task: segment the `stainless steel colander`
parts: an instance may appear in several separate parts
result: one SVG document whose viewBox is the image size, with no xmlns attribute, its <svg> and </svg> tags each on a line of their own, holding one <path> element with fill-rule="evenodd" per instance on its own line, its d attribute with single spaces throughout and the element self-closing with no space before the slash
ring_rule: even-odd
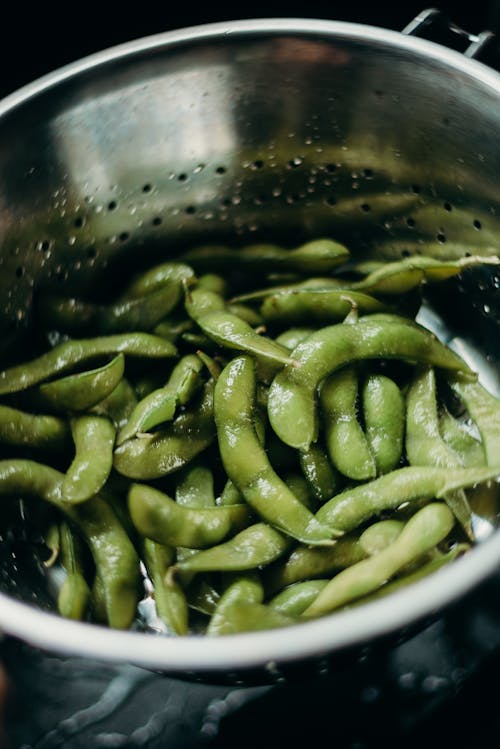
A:
<svg viewBox="0 0 500 749">
<path fill-rule="evenodd" d="M 7 363 L 25 350 L 33 321 L 32 300 L 40 286 L 103 294 L 120 272 L 174 255 L 193 242 L 221 239 L 234 246 L 263 237 L 291 246 L 303 239 L 326 234 L 346 242 L 355 256 L 393 258 L 425 251 L 440 257 L 498 253 L 500 230 L 500 74 L 481 63 L 432 41 L 374 27 L 321 20 L 280 18 L 207 25 L 161 34 L 107 50 L 63 68 L 12 94 L 0 103 L 0 276 L 2 357 Z M 9 513 L 3 524 L 3 560 L 0 575 L 0 627 L 5 633 L 51 651 L 123 661 L 174 674 L 217 681 L 279 681 L 303 667 L 323 673 L 346 655 L 358 657 L 380 642 L 414 632 L 468 594 L 495 571 L 500 560 L 500 535 L 491 531 L 474 551 L 434 576 L 384 600 L 287 629 L 211 639 L 198 637 L 174 638 L 133 631 L 119 632 L 88 624 L 67 621 L 54 614 L 49 580 L 41 570 L 22 519 Z M 427 303 L 423 321 L 478 368 L 485 383 L 498 392 L 499 277 L 483 270 L 468 274 Z"/>
</svg>

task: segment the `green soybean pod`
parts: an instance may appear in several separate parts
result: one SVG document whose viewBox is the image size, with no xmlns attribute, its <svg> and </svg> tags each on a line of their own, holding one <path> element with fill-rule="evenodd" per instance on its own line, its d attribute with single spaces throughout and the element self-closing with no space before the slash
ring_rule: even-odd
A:
<svg viewBox="0 0 500 749">
<path fill-rule="evenodd" d="M 64 617 L 80 621 L 84 619 L 87 613 L 90 600 L 91 592 L 84 573 L 84 567 L 83 550 L 80 540 L 74 533 L 67 523 L 63 522 L 60 526 L 61 552 L 61 561 L 66 573 L 66 577 L 59 591 L 57 602 L 59 613 Z"/>
<path fill-rule="evenodd" d="M 112 509 L 98 494 L 85 502 L 76 505 L 66 502 L 62 493 L 64 474 L 50 467 L 35 461 L 22 459 L 0 461 L 0 495 L 38 497 L 58 508 L 68 520 L 76 526 L 91 552 L 96 568 L 96 577 L 100 577 L 101 595 L 107 621 L 110 627 L 128 629 L 133 621 L 137 607 L 140 573 L 138 556 L 129 538 Z"/>
<path fill-rule="evenodd" d="M 326 325 L 342 321 L 355 304 L 360 314 L 389 311 L 389 307 L 381 301 L 372 296 L 361 292 L 349 291 L 342 289 L 315 289 L 305 288 L 297 290 L 283 291 L 266 297 L 260 308 L 260 313 L 266 323 L 280 324 L 294 326 L 308 324 Z"/>
<path fill-rule="evenodd" d="M 355 367 L 347 366 L 327 377 L 321 386 L 320 399 L 325 437 L 325 441 L 330 459 L 339 472 L 349 478 L 356 480 L 367 480 L 376 476 L 377 470 L 374 456 L 371 451 L 369 443 L 358 417 L 358 399 L 359 383 L 358 374 Z"/>
<path fill-rule="evenodd" d="M 328 579 L 316 579 L 297 582 L 290 585 L 274 596 L 267 604 L 271 609 L 287 616 L 296 617 L 300 616 L 305 610 L 318 596 L 329 581 Z"/>
<path fill-rule="evenodd" d="M 226 311 L 213 311 L 201 315 L 197 320 L 198 325 L 207 336 L 221 347 L 242 352 L 247 352 L 269 364 L 282 365 L 290 362 L 290 356 L 288 350 L 270 338 L 259 334 L 246 322 L 240 318 Z"/>
<path fill-rule="evenodd" d="M 109 396 L 119 384 L 124 374 L 125 360 L 123 353 L 120 353 L 109 362 L 102 366 L 94 369 L 66 376 L 40 385 L 39 392 L 43 400 L 58 411 L 67 411 L 71 412 L 84 411 L 91 408 Z"/>
<path fill-rule="evenodd" d="M 397 572 L 415 560 L 424 556 L 426 552 L 434 548 L 448 536 L 454 526 L 454 516 L 446 504 L 439 502 L 432 502 L 415 513 L 408 521 L 394 542 L 382 551 L 338 573 L 323 589 L 303 613 L 304 618 L 323 615 L 378 589 L 397 574 Z"/>
<path fill-rule="evenodd" d="M 479 432 L 483 446 L 486 464 L 491 466 L 500 465 L 500 399 L 490 393 L 486 387 L 479 381 L 472 383 L 462 382 L 457 378 L 450 377 L 448 381 L 453 391 L 461 400 L 467 410 L 468 414 L 475 424 Z"/>
<path fill-rule="evenodd" d="M 485 457 L 484 450 L 481 439 L 473 430 L 469 424 L 457 418 L 446 408 L 441 406 L 439 417 L 439 430 L 442 437 L 445 442 L 459 457 L 463 465 L 467 467 L 477 466 L 485 464 Z"/>
<path fill-rule="evenodd" d="M 144 564 L 153 584 L 154 598 L 157 614 L 166 626 L 169 632 L 179 635 L 186 635 L 188 631 L 188 608 L 185 593 L 177 583 L 167 584 L 166 579 L 166 573 L 174 558 L 174 550 L 170 547 L 164 546 L 146 538 L 142 544 L 142 555 Z"/>
<path fill-rule="evenodd" d="M 105 398 L 89 409 L 90 413 L 108 417 L 114 424 L 116 429 L 123 427 L 131 415 L 137 404 L 137 397 L 134 388 L 124 376 L 113 391 Z"/>
<path fill-rule="evenodd" d="M 115 436 L 115 427 L 108 418 L 95 415 L 82 415 L 71 419 L 71 428 L 75 449 L 75 456 L 65 475 L 62 487 L 63 494 L 65 501 L 72 503 L 84 502 L 97 494 L 107 481 L 113 465 L 113 451 Z"/>
<path fill-rule="evenodd" d="M 131 519 L 135 527 L 140 534 L 163 545 L 199 549 L 214 547 L 229 535 L 248 525 L 251 521 L 251 512 L 247 505 L 242 505 L 203 507 L 192 507 L 179 505 L 165 493 L 145 484 L 132 483 L 128 493 L 128 506 Z"/>
<path fill-rule="evenodd" d="M 439 422 L 435 371 L 432 367 L 425 367 L 415 371 L 413 378 L 407 390 L 406 402 L 407 406 L 406 429 L 406 456 L 410 465 L 429 465 L 453 468 L 461 466 L 460 458 L 446 443 L 441 436 Z M 463 528 L 469 539 L 473 540 L 474 536 L 472 528 L 472 512 L 464 490 L 458 490 L 445 495 L 445 499 Z"/>
<path fill-rule="evenodd" d="M 336 492 L 339 486 L 340 480 L 339 474 L 333 466 L 326 452 L 320 444 L 314 442 L 307 451 L 300 451 L 299 456 L 300 467 L 314 497 L 320 504 L 331 498 Z"/>
<path fill-rule="evenodd" d="M 313 327 L 297 327 L 295 326 L 288 329 L 276 337 L 275 341 L 286 348 L 290 351 L 294 349 L 297 345 L 303 341 L 317 329 Z"/>
<path fill-rule="evenodd" d="M 481 483 L 498 479 L 500 469 L 493 467 L 463 468 L 448 468 L 425 466 L 405 466 L 365 483 L 345 490 L 322 505 L 316 514 L 318 519 L 346 532 L 351 531 L 367 520 L 386 510 L 394 510 L 404 503 L 443 498 L 450 492 L 471 487 Z"/>
<path fill-rule="evenodd" d="M 175 488 L 175 499 L 178 505 L 193 507 L 211 507 L 215 506 L 214 486 L 214 480 L 213 471 L 207 466 L 193 460 L 193 463 L 189 464 L 181 472 Z"/>
<path fill-rule="evenodd" d="M 215 440 L 216 430 L 213 415 L 213 402 L 214 382 L 210 379 L 203 387 L 199 398 L 194 401 L 168 425 L 149 435 L 132 438 L 114 449 L 114 467 L 118 473 L 129 478 L 145 480 L 158 478 L 179 470 L 207 448 Z"/>
<path fill-rule="evenodd" d="M 366 437 L 372 454 L 374 458 L 378 475 L 387 473 L 396 468 L 400 462 L 403 454 L 406 414 L 405 416 L 405 401 L 400 388 L 393 379 L 384 374 L 378 373 L 370 373 L 364 380 L 361 391 L 361 405 Z"/>
<path fill-rule="evenodd" d="M 126 333 L 85 339 L 70 339 L 59 344 L 52 349 L 29 361 L 9 368 L 0 373 L 0 395 L 20 391 L 38 384 L 68 370 L 77 365 L 82 365 L 96 357 L 114 355 L 121 353 L 129 356 L 142 357 L 147 359 L 170 358 L 177 356 L 177 349 L 173 344 L 164 339 L 149 333 L 137 332 Z"/>
<path fill-rule="evenodd" d="M 156 388 L 137 403 L 125 425 L 119 430 L 116 440 L 117 446 L 141 432 L 146 432 L 164 422 L 172 420 L 179 405 L 186 405 L 189 401 L 202 386 L 201 370 L 203 365 L 198 356 L 194 355 L 187 355 L 182 357 L 173 369 L 166 385 L 160 388 Z"/>
<path fill-rule="evenodd" d="M 214 412 L 220 453 L 225 472 L 243 495 L 247 503 L 266 521 L 281 531 L 299 540 L 313 544 L 331 544 L 335 531 L 315 521 L 313 513 L 304 507 L 274 470 L 256 432 L 255 425 L 256 384 L 254 363 L 250 356 L 241 356 L 234 359 L 225 367 L 216 383 L 214 398 Z"/>
<path fill-rule="evenodd" d="M 28 447 L 53 453 L 64 452 L 70 436 L 70 430 L 67 421 L 55 416 L 40 414 L 32 414 L 0 403 L 0 443 L 16 446 Z"/>
<path fill-rule="evenodd" d="M 415 255 L 390 263 L 385 263 L 370 273 L 363 279 L 350 284 L 350 288 L 367 292 L 386 295 L 401 295 L 424 282 L 431 283 L 441 282 L 461 273 L 466 269 L 480 265 L 496 265 L 500 262 L 498 257 L 474 256 L 463 257 L 455 260 L 444 260 L 435 258 L 428 255 Z"/>
<path fill-rule="evenodd" d="M 267 594 L 271 595 L 296 582 L 326 577 L 366 557 L 366 553 L 359 543 L 359 534 L 353 533 L 340 538 L 330 547 L 311 547 L 301 544 L 292 549 L 289 554 L 281 559 L 278 556 L 278 562 L 269 567 L 265 574 L 264 579 Z"/>
<path fill-rule="evenodd" d="M 236 250 L 223 245 L 209 245 L 196 247 L 184 253 L 183 259 L 198 269 L 211 269 L 226 268 L 228 265 L 255 272 L 284 270 L 289 271 L 297 271 L 305 274 L 328 273 L 349 258 L 349 251 L 345 246 L 328 238 L 319 238 L 308 242 L 292 249 L 285 248 L 274 244 L 267 244 L 263 243 L 245 246 Z"/>
<path fill-rule="evenodd" d="M 292 540 L 266 523 L 258 522 L 245 528 L 224 542 L 202 550 L 179 561 L 172 568 L 172 575 L 188 573 L 213 572 L 227 572 L 250 571 L 266 566 L 280 557 L 290 548 Z"/>
<path fill-rule="evenodd" d="M 206 635 L 214 635 L 223 634 L 226 627 L 226 622 L 227 612 L 237 603 L 243 601 L 258 603 L 262 602 L 264 594 L 262 585 L 257 575 L 254 573 L 246 575 L 239 576 L 229 585 L 220 598 L 211 617 L 206 630 Z"/>
<path fill-rule="evenodd" d="M 297 619 L 286 615 L 266 605 L 243 600 L 239 600 L 226 608 L 223 615 L 219 621 L 217 628 L 207 633 L 213 635 L 230 635 L 244 632 L 268 630 L 292 625 L 296 623 Z"/>
<path fill-rule="evenodd" d="M 179 286 L 194 279 L 194 270 L 189 266 L 184 263 L 176 261 L 167 261 L 155 265 L 141 273 L 136 274 L 135 278 L 127 285 L 122 295 L 122 299 L 130 299 L 143 297 L 169 284 L 173 283 Z"/>
<path fill-rule="evenodd" d="M 318 420 L 316 397 L 319 385 L 326 377 L 343 366 L 356 361 L 377 358 L 389 359 L 393 358 L 427 363 L 462 374 L 470 379 L 476 377 L 461 358 L 420 325 L 394 315 L 374 314 L 361 318 L 356 325 L 339 324 L 323 328 L 314 333 L 290 352 L 292 362 L 282 367 L 272 381 L 269 392 L 268 410 L 271 426 L 283 441 L 293 447 L 304 450 L 318 437 Z"/>
</svg>

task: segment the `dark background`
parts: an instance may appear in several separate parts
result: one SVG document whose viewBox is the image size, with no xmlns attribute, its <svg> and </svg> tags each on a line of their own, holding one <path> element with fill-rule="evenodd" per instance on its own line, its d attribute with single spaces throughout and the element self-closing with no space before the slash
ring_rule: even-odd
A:
<svg viewBox="0 0 500 749">
<path fill-rule="evenodd" d="M 500 31 L 500 0 L 471 0 L 462 4 L 448 0 L 435 3 L 416 0 L 374 2 L 355 0 L 269 0 L 265 2 L 233 2 L 195 3 L 191 0 L 180 3 L 152 2 L 145 0 L 131 0 L 130 4 L 90 1 L 84 2 L 24 2 L 17 0 L 0 2 L 0 97 L 45 73 L 88 54 L 132 39 L 186 26 L 236 19 L 266 17 L 305 17 L 356 22 L 400 30 L 421 11 L 430 6 L 439 7 L 453 22 L 472 33 L 478 33 L 484 29 Z"/>
</svg>

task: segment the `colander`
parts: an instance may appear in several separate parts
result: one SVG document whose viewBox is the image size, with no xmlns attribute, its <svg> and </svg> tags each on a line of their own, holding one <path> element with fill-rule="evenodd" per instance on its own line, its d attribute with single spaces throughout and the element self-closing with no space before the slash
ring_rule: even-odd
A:
<svg viewBox="0 0 500 749">
<path fill-rule="evenodd" d="M 422 252 L 445 258 L 497 253 L 500 234 L 500 74 L 471 57 L 492 44 L 492 35 L 471 36 L 448 24 L 451 35 L 467 44 L 467 54 L 413 34 L 437 16 L 434 9 L 423 14 L 402 33 L 360 24 L 301 18 L 270 18 L 211 24 L 155 35 L 100 52 L 47 75 L 0 102 L 0 337 L 4 364 L 26 353 L 34 320 L 33 299 L 40 287 L 104 298 L 119 274 L 175 255 L 194 243 L 222 240 L 234 247 L 265 238 L 291 247 L 311 237 L 328 235 L 347 243 L 354 257 L 391 259 Z M 159 636 L 147 631 L 116 631 L 96 625 L 64 620 L 55 613 L 51 578 L 44 573 L 31 524 L 17 505 L 3 509 L 0 584 L 0 627 L 4 633 L 45 650 L 138 665 L 185 678 L 240 683 L 281 681 L 300 673 L 324 673 L 346 658 L 365 657 L 372 649 L 411 635 L 467 597 L 499 568 L 500 540 L 493 517 L 476 549 L 431 577 L 385 599 L 286 629 L 213 638 Z M 421 320 L 475 366 L 485 384 L 498 393 L 499 356 L 498 337 L 500 275 L 479 268 L 444 286 L 422 306 Z"/>
</svg>

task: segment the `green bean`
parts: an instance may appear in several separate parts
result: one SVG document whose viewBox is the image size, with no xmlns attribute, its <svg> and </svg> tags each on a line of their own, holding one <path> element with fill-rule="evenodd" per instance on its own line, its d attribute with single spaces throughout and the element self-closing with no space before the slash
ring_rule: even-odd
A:
<svg viewBox="0 0 500 749">
<path fill-rule="evenodd" d="M 500 400 L 489 392 L 481 382 L 469 383 L 462 382 L 456 378 L 449 377 L 448 381 L 453 391 L 461 400 L 465 406 L 470 417 L 476 425 L 480 435 L 484 451 L 486 464 L 491 466 L 500 465 Z"/>
<path fill-rule="evenodd" d="M 203 386 L 200 398 L 187 409 L 176 417 L 172 423 L 152 434 L 128 440 L 114 450 L 114 469 L 124 476 L 135 479 L 154 479 L 176 471 L 188 463 L 212 443 L 216 435 L 213 413 L 213 396 L 214 384 L 212 379 Z"/>
<path fill-rule="evenodd" d="M 183 283 L 188 282 L 194 279 L 194 272 L 191 267 L 183 263 L 175 261 L 168 261 L 156 265 L 141 273 L 137 274 L 135 278 L 127 285 L 122 295 L 122 299 L 129 299 L 143 297 L 167 285 L 174 284 L 178 286 Z"/>
<path fill-rule="evenodd" d="M 272 609 L 287 616 L 294 617 L 300 616 L 305 610 L 318 596 L 323 589 L 329 582 L 327 579 L 316 579 L 297 582 L 292 584 L 281 591 L 277 594 L 268 602 L 268 606 Z"/>
<path fill-rule="evenodd" d="M 100 416 L 106 416 L 114 423 L 116 429 L 123 427 L 131 415 L 137 404 L 137 398 L 133 387 L 126 378 L 122 378 L 114 390 L 106 397 L 89 410 L 90 412 Z"/>
<path fill-rule="evenodd" d="M 359 544 L 359 533 L 353 533 L 340 538 L 330 547 L 312 547 L 300 545 L 293 549 L 288 556 L 282 559 L 278 558 L 278 562 L 269 567 L 265 575 L 265 586 L 268 594 L 272 594 L 296 582 L 324 577 L 340 569 L 347 567 L 365 557 L 366 553 Z"/>
<path fill-rule="evenodd" d="M 188 573 L 211 572 L 223 572 L 250 571 L 268 565 L 283 555 L 289 548 L 291 544 L 291 539 L 264 522 L 258 522 L 242 530 L 227 541 L 202 550 L 176 563 L 172 569 L 172 575 Z"/>
<path fill-rule="evenodd" d="M 212 616 L 220 599 L 220 594 L 216 588 L 204 577 L 198 576 L 186 587 L 186 596 L 189 607 L 207 616 Z"/>
<path fill-rule="evenodd" d="M 300 452 L 299 456 L 300 466 L 314 498 L 321 504 L 332 497 L 338 488 L 340 479 L 335 469 L 332 465 L 325 451 L 318 443 L 313 443 L 308 450 Z"/>
<path fill-rule="evenodd" d="M 403 456 L 403 450 L 405 427 L 405 403 L 401 390 L 394 380 L 386 375 L 379 373 L 371 373 L 364 380 L 361 392 L 361 405 L 366 437 L 372 454 L 374 458 L 378 474 L 388 473 L 397 467 Z"/>
<path fill-rule="evenodd" d="M 230 479 L 227 480 L 221 493 L 218 503 L 223 506 L 242 503 L 244 499 L 240 491 L 236 487 Z"/>
<path fill-rule="evenodd" d="M 169 283 L 141 297 L 123 299 L 108 305 L 99 304 L 78 299 L 65 297 L 58 295 L 45 295 L 40 301 L 38 307 L 43 325 L 74 335 L 89 333 L 100 335 L 114 334 L 132 330 L 148 332 L 171 312 L 181 299 L 181 287 L 179 283 Z"/>
<path fill-rule="evenodd" d="M 439 416 L 439 430 L 443 439 L 448 446 L 459 456 L 460 460 L 465 467 L 471 467 L 485 464 L 485 458 L 483 446 L 480 438 L 472 433 L 471 426 L 454 417 L 445 407 L 442 407 Z"/>
<path fill-rule="evenodd" d="M 209 623 L 207 627 L 206 634 L 211 635 L 223 634 L 226 628 L 226 620 L 227 614 L 232 608 L 236 604 L 243 601 L 247 601 L 255 603 L 260 603 L 263 599 L 264 591 L 256 574 L 237 577 L 228 587 L 218 601 Z"/>
<path fill-rule="evenodd" d="M 462 465 L 458 455 L 452 451 L 442 438 L 440 431 L 438 411 L 435 373 L 433 367 L 427 367 L 416 371 L 407 392 L 406 447 L 406 454 L 409 464 L 414 466 L 425 465 L 440 467 L 454 468 Z M 443 497 L 468 536 L 473 541 L 472 518 L 471 509 L 464 490 L 458 490 L 447 494 Z"/>
<path fill-rule="evenodd" d="M 318 421 L 316 406 L 316 394 L 319 384 L 329 375 L 347 363 L 372 358 L 393 358 L 425 362 L 473 377 L 465 362 L 427 330 L 415 323 L 388 315 L 372 315 L 362 318 L 357 325 L 339 324 L 323 328 L 310 336 L 291 352 L 292 364 L 285 365 L 275 377 L 270 387 L 268 406 L 269 417 L 272 428 L 284 442 L 299 449 L 306 450 L 317 437 Z"/>
<path fill-rule="evenodd" d="M 224 369 L 216 383 L 214 398 L 214 411 L 220 455 L 227 475 L 243 495 L 246 501 L 264 520 L 290 536 L 311 544 L 330 544 L 335 531 L 317 522 L 311 512 L 301 504 L 273 469 L 256 433 L 254 423 L 256 385 L 254 364 L 250 356 L 241 356 L 232 360 Z"/>
<path fill-rule="evenodd" d="M 39 392 L 44 401 L 59 411 L 84 411 L 98 404 L 112 393 L 120 382 L 124 374 L 125 360 L 123 353 L 120 353 L 109 362 L 101 367 L 70 375 L 39 385 Z"/>
<path fill-rule="evenodd" d="M 223 615 L 215 631 L 215 627 L 210 632 L 207 628 L 207 635 L 229 635 L 243 632 L 269 630 L 269 629 L 278 628 L 295 624 L 297 620 L 265 605 L 243 600 L 239 600 L 226 608 Z"/>
<path fill-rule="evenodd" d="M 201 387 L 203 382 L 200 374 L 202 367 L 202 363 L 197 355 L 188 355 L 181 358 L 174 368 L 168 381 L 164 387 L 155 389 L 141 400 L 134 408 L 126 424 L 119 430 L 116 441 L 117 446 L 141 432 L 146 432 L 164 422 L 172 420 L 179 405 L 186 405 L 194 395 Z"/>
<path fill-rule="evenodd" d="M 320 593 L 313 603 L 304 611 L 303 616 L 312 617 L 328 613 L 383 586 L 386 582 L 395 576 L 397 572 L 432 549 L 447 537 L 454 525 L 454 515 L 444 503 L 432 502 L 421 509 L 410 518 L 396 540 L 383 551 L 338 573 Z"/>
<path fill-rule="evenodd" d="M 215 504 L 213 472 L 209 467 L 196 462 L 192 462 L 182 471 L 176 486 L 175 497 L 177 504 L 192 507 L 213 507 Z"/>
<path fill-rule="evenodd" d="M 96 566 L 96 574 L 100 575 L 108 624 L 114 628 L 128 628 L 131 624 L 136 612 L 138 596 L 139 572 L 139 561 L 135 550 L 126 533 L 112 510 L 104 500 L 97 495 L 86 502 L 76 505 L 71 505 L 64 500 L 62 493 L 63 474 L 49 466 L 28 460 L 0 460 L 0 494 L 28 497 L 39 497 L 57 507 L 80 531 L 85 541 L 88 545 Z"/>
<path fill-rule="evenodd" d="M 434 283 L 446 280 L 461 273 L 466 269 L 480 265 L 489 264 L 497 265 L 500 261 L 498 257 L 467 256 L 459 259 L 446 261 L 423 255 L 417 255 L 390 263 L 384 263 L 361 280 L 350 283 L 349 289 L 387 295 L 401 295 L 423 283 L 421 282 Z"/>
<path fill-rule="evenodd" d="M 373 523 L 362 532 L 359 538 L 359 545 L 367 556 L 372 556 L 383 550 L 389 545 L 395 541 L 400 534 L 404 526 L 404 522 L 394 518 L 379 521 Z"/>
<path fill-rule="evenodd" d="M 8 445 L 28 447 L 50 452 L 63 452 L 70 436 L 69 426 L 65 420 L 54 416 L 28 413 L 15 408 L 0 404 L 0 442 Z"/>
<path fill-rule="evenodd" d="M 61 561 L 66 573 L 66 577 L 59 591 L 57 601 L 59 613 L 64 617 L 76 620 L 84 620 L 89 606 L 91 592 L 84 574 L 83 550 L 79 539 L 75 535 L 67 523 L 63 522 L 60 529 L 61 545 Z"/>
<path fill-rule="evenodd" d="M 361 314 L 389 311 L 389 307 L 379 300 L 364 293 L 339 289 L 294 289 L 267 296 L 260 308 L 260 312 L 265 322 L 292 325 L 299 325 L 315 323 L 324 325 L 342 321 L 354 304 Z"/>
<path fill-rule="evenodd" d="M 363 604 L 380 598 L 395 592 L 416 582 L 434 573 L 470 549 L 467 544 L 457 544 L 445 553 L 439 553 L 428 561 L 418 566 L 410 572 L 399 573 L 391 582 L 385 583 L 382 587 L 370 594 L 363 596 L 352 604 Z"/>
<path fill-rule="evenodd" d="M 65 475 L 62 488 L 64 500 L 71 503 L 77 503 L 84 502 L 99 492 L 106 482 L 112 469 L 113 459 L 113 449 L 115 437 L 115 428 L 111 421 L 105 417 L 95 415 L 82 415 L 71 420 L 71 428 L 75 449 L 75 456 Z"/>
<path fill-rule="evenodd" d="M 264 270 L 291 270 L 307 274 L 326 273 L 335 268 L 349 258 L 349 252 L 346 247 L 329 239 L 313 240 L 293 249 L 288 249 L 272 244 L 255 244 L 236 249 L 232 249 L 221 245 L 211 245 L 198 247 L 184 253 L 183 259 L 198 269 L 203 268 L 207 269 L 226 268 L 228 263 L 233 267 L 239 267 L 252 272 L 260 272 Z"/>
<path fill-rule="evenodd" d="M 142 555 L 145 566 L 153 584 L 154 598 L 157 614 L 166 626 L 169 632 L 179 635 L 186 635 L 188 631 L 188 613 L 186 597 L 181 587 L 176 583 L 167 585 L 165 578 L 166 573 L 174 558 L 174 549 L 158 544 L 147 538 L 142 542 Z"/>
<path fill-rule="evenodd" d="M 304 327 L 293 327 L 282 333 L 276 337 L 275 341 L 289 350 L 289 351 L 293 350 L 296 346 L 307 338 L 311 333 L 315 332 L 316 328 Z"/>
<path fill-rule="evenodd" d="M 285 348 L 270 338 L 260 335 L 245 321 L 225 311 L 213 311 L 201 315 L 197 320 L 198 325 L 209 338 L 222 347 L 237 351 L 246 352 L 267 362 L 280 365 L 290 363 L 289 351 Z"/>
<path fill-rule="evenodd" d="M 220 543 L 224 538 L 246 526 L 251 522 L 251 513 L 247 505 L 218 506 L 201 508 L 195 508 L 179 505 L 166 494 L 145 484 L 132 483 L 128 493 L 128 502 L 129 512 L 133 523 L 139 533 L 161 544 L 168 546 L 202 549 Z"/>
<path fill-rule="evenodd" d="M 223 297 L 227 296 L 228 286 L 227 282 L 222 275 L 214 273 L 206 273 L 201 275 L 197 278 L 196 285 L 197 288 L 204 289 L 215 293 Z"/>
<path fill-rule="evenodd" d="M 199 318 L 208 313 L 216 311 L 218 312 L 226 310 L 226 304 L 223 298 L 220 294 L 205 288 L 198 287 L 187 291 L 185 299 L 185 308 L 188 315 L 193 321 L 198 322 Z"/>
<path fill-rule="evenodd" d="M 0 372 L 0 394 L 6 394 L 26 389 L 64 372 L 76 365 L 82 365 L 96 357 L 114 355 L 121 352 L 129 356 L 135 356 L 147 358 L 171 358 L 177 356 L 177 350 L 173 344 L 157 336 L 140 332 L 134 332 L 108 336 L 64 341 L 49 351 L 26 363 L 19 364 Z"/>
<path fill-rule="evenodd" d="M 385 510 L 395 509 L 404 503 L 409 503 L 419 500 L 442 499 L 450 492 L 460 489 L 466 489 L 480 483 L 493 480 L 498 477 L 498 469 L 491 467 L 465 468 L 456 468 L 452 469 L 426 466 L 405 466 L 368 482 L 345 490 L 331 499 L 321 507 L 315 515 L 318 519 L 346 532 L 352 530 L 365 521 Z"/>
<path fill-rule="evenodd" d="M 330 459 L 339 472 L 349 478 L 356 480 L 363 480 L 374 478 L 377 472 L 377 467 L 366 436 L 358 418 L 358 374 L 355 367 L 347 366 L 333 373 L 324 380 L 320 392 L 320 398 L 325 436 L 325 441 Z"/>
</svg>

